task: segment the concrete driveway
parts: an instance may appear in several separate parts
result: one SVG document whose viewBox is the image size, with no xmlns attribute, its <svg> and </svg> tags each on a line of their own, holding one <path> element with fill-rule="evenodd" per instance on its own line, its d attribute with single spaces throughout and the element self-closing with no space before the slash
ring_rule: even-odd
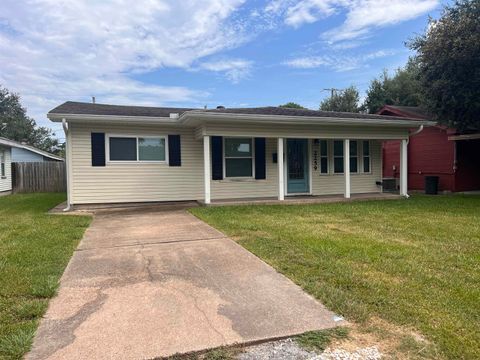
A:
<svg viewBox="0 0 480 360">
<path fill-rule="evenodd" d="M 285 277 L 223 234 L 181 209 L 159 211 L 151 209 L 112 213 L 97 213 L 62 277 L 58 296 L 53 299 L 37 333 L 32 350 L 26 357 L 32 359 L 143 359 L 199 350 L 224 345 L 257 341 L 281 337 L 335 326 L 334 315 Z"/>
</svg>

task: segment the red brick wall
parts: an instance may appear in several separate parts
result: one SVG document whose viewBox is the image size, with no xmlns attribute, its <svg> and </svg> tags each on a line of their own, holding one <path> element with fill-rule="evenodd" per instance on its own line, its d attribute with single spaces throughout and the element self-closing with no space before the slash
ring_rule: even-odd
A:
<svg viewBox="0 0 480 360">
<path fill-rule="evenodd" d="M 408 149 L 408 167 L 409 171 L 408 184 L 409 189 L 414 190 L 424 190 L 424 178 L 428 175 L 432 175 L 439 176 L 439 191 L 454 191 L 455 176 L 453 168 L 454 158 L 454 142 L 448 140 L 447 130 L 439 127 L 427 127 L 420 133 L 410 138 Z M 399 177 L 400 154 L 399 156 L 400 145 L 400 141 L 386 141 L 384 144 L 383 171 L 384 177 Z M 392 170 L 394 165 L 396 166 L 396 171 Z"/>
</svg>

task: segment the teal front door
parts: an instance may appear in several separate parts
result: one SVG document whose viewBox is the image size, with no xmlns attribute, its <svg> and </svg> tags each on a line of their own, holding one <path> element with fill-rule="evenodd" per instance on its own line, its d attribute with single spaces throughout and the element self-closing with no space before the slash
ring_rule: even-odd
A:
<svg viewBox="0 0 480 360">
<path fill-rule="evenodd" d="M 309 173 L 308 150 L 308 139 L 287 139 L 287 194 L 305 193 L 309 193 Z"/>
</svg>

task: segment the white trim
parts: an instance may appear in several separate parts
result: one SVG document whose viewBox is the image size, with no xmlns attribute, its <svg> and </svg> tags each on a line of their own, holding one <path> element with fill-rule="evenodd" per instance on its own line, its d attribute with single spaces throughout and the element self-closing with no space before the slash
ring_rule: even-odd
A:
<svg viewBox="0 0 480 360">
<path fill-rule="evenodd" d="M 387 119 L 366 117 L 352 118 L 309 116 L 274 115 L 254 114 L 223 113 L 219 112 L 206 112 L 202 110 L 185 111 L 179 118 L 161 117 L 110 115 L 74 114 L 48 113 L 47 116 L 52 122 L 59 122 L 63 117 L 71 121 L 111 121 L 130 122 L 159 123 L 175 125 L 195 123 L 196 121 L 201 123 L 207 120 L 213 122 L 221 121 L 242 122 L 250 121 L 256 123 L 297 124 L 305 124 L 309 125 L 316 124 L 349 125 L 354 125 L 371 126 L 380 125 L 388 127 L 401 127 L 410 128 L 422 125 L 429 126 L 435 126 L 436 122 L 430 121 L 399 119 L 392 117 Z"/>
<path fill-rule="evenodd" d="M 204 154 L 203 153 L 204 160 L 204 200 L 205 204 L 210 204 L 211 200 L 211 186 L 210 182 L 211 176 L 211 168 L 210 170 L 211 162 L 210 140 L 210 136 L 203 136 L 203 144 Z"/>
<path fill-rule="evenodd" d="M 344 139 L 344 172 L 345 182 L 344 197 L 348 199 L 349 198 L 351 197 L 351 189 L 350 168 L 350 140 L 348 139 Z"/>
<path fill-rule="evenodd" d="M 108 164 L 131 164 L 135 163 L 150 164 L 164 164 L 168 165 L 168 145 L 168 135 L 145 135 L 139 134 L 135 135 L 131 134 L 112 134 L 108 133 L 105 134 L 106 140 L 105 148 L 106 162 Z M 136 138 L 136 160 L 110 160 L 110 138 Z M 143 138 L 164 139 L 165 143 L 165 160 L 139 160 L 139 145 L 138 138 Z"/>
<path fill-rule="evenodd" d="M 285 190 L 284 185 L 285 187 L 284 175 L 285 171 L 284 170 L 284 139 L 282 138 L 278 138 L 277 143 L 277 154 L 278 176 L 278 200 L 283 201 L 284 199 L 285 194 Z"/>
<path fill-rule="evenodd" d="M 253 137 L 233 136 L 222 137 L 222 155 L 223 175 L 223 179 L 240 181 L 243 180 L 258 180 L 255 177 L 255 142 Z M 239 157 L 227 157 L 230 159 L 252 159 L 252 176 L 246 176 L 226 177 L 226 171 L 225 140 L 228 139 L 232 139 L 230 138 L 251 139 L 251 156 Z M 265 179 L 260 179 L 263 180 Z"/>
<path fill-rule="evenodd" d="M 400 151 L 400 195 L 407 197 L 408 197 L 408 140 L 401 140 Z"/>
</svg>

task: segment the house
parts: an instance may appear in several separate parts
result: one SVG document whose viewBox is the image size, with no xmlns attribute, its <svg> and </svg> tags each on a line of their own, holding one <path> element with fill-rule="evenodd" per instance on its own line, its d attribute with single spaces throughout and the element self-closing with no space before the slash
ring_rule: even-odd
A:
<svg viewBox="0 0 480 360">
<path fill-rule="evenodd" d="M 47 116 L 51 121 L 62 122 L 66 135 L 67 179 L 69 204 L 80 204 L 196 200 L 207 204 L 226 199 L 259 199 L 271 198 L 280 200 L 297 195 L 310 196 L 340 194 L 348 198 L 353 194 L 382 192 L 382 140 L 401 140 L 404 155 L 411 127 L 433 125 L 428 121 L 368 114 L 342 113 L 273 107 L 198 109 L 127 106 L 72 102 L 67 102 L 50 111 Z M 407 178 L 403 177 L 401 194 L 407 195 Z M 406 168 L 407 160 L 405 155 L 402 163 Z"/>
<path fill-rule="evenodd" d="M 480 190 L 480 133 L 458 134 L 456 130 L 442 125 L 436 125 L 425 129 L 416 135 L 410 137 L 408 148 L 408 182 L 410 190 L 424 190 L 425 184 L 425 176 L 439 176 L 439 191 L 461 192 L 465 191 Z M 383 145 L 383 171 L 384 177 L 399 178 L 400 152 L 400 145 L 398 141 L 386 141 Z M 424 121 L 429 119 L 428 115 L 418 107 L 394 106 L 386 105 L 377 113 L 381 115 L 419 119 Z"/>
<path fill-rule="evenodd" d="M 33 162 L 56 161 L 64 161 L 63 158 L 49 153 L 28 145 L 1 137 L 0 138 L 0 194 L 10 193 L 12 189 L 12 163 L 19 162 Z"/>
</svg>

